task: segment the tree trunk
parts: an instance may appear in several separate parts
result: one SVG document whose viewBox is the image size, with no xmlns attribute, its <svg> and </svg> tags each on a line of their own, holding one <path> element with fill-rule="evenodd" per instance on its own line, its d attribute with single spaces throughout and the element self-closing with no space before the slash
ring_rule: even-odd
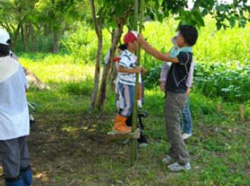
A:
<svg viewBox="0 0 250 186">
<path fill-rule="evenodd" d="M 100 110 L 102 110 L 105 100 L 106 100 L 107 84 L 110 73 L 110 70 L 112 66 L 112 60 L 114 56 L 115 52 L 116 49 L 121 37 L 123 30 L 123 24 L 120 24 L 116 30 L 115 33 L 114 39 L 112 45 L 110 49 L 110 57 L 109 61 L 104 67 L 102 78 L 100 91 L 100 95 L 99 96 L 97 108 Z"/>
<path fill-rule="evenodd" d="M 35 29 L 33 25 L 30 25 L 30 34 L 32 47 L 32 51 L 35 52 L 36 52 L 37 48 L 37 38 L 35 33 Z"/>
<path fill-rule="evenodd" d="M 48 25 L 49 24 L 44 24 L 44 36 L 47 37 L 48 37 L 50 33 L 50 29 Z"/>
<path fill-rule="evenodd" d="M 18 38 L 18 36 L 20 32 L 21 26 L 21 22 L 19 22 L 16 30 L 15 30 L 12 44 L 12 46 L 14 49 Z"/>
<path fill-rule="evenodd" d="M 53 51 L 53 53 L 59 53 L 59 44 L 60 46 L 59 37 L 59 31 L 55 29 L 54 28 L 54 33 L 53 31 L 54 36 Z"/>
<path fill-rule="evenodd" d="M 28 50 L 28 43 L 29 39 L 28 41 L 27 30 L 27 25 L 22 25 L 21 27 L 21 31 L 23 43 L 23 46 L 26 53 Z"/>
<path fill-rule="evenodd" d="M 100 71 L 101 57 L 103 45 L 103 44 L 102 26 L 100 22 L 96 17 L 96 12 L 95 7 L 94 0 L 90 0 L 91 9 L 93 22 L 94 22 L 95 29 L 98 40 L 98 46 L 96 54 L 96 63 L 95 68 L 94 85 L 94 89 L 92 94 L 91 103 L 89 108 L 89 112 L 92 112 L 96 105 L 98 92 L 100 79 Z"/>
<path fill-rule="evenodd" d="M 112 89 L 115 90 L 115 80 L 117 76 L 117 71 L 115 63 L 112 63 L 111 68 L 111 73 L 109 74 L 111 74 L 110 78 Z M 112 42 L 113 42 L 115 34 L 115 30 L 113 30 L 111 36 L 112 34 Z"/>
</svg>

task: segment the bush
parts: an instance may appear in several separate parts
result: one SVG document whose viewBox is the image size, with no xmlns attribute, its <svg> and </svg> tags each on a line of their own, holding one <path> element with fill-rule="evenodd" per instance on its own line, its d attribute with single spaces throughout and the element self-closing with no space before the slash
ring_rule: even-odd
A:
<svg viewBox="0 0 250 186">
<path fill-rule="evenodd" d="M 159 86 L 159 80 L 162 67 L 161 66 L 157 66 L 159 67 L 152 68 L 148 71 L 147 72 L 144 78 L 143 77 L 144 82 L 144 86 L 147 88 L 152 88 L 158 86 Z"/>
<path fill-rule="evenodd" d="M 233 102 L 246 102 L 250 100 L 250 66 L 246 66 L 240 65 L 235 62 L 223 64 L 219 63 L 209 64 L 196 64 L 195 68 L 194 79 L 194 87 L 208 97 L 220 97 L 224 99 L 222 100 Z M 147 73 L 144 79 L 145 87 L 150 88 L 157 86 L 159 86 L 159 82 L 160 74 L 162 67 L 161 65 L 150 69 Z"/>
<path fill-rule="evenodd" d="M 234 102 L 242 102 L 250 100 L 250 66 L 237 66 L 237 63 L 233 62 L 232 63 L 220 64 L 222 63 L 208 64 L 197 64 L 195 70 L 195 84 L 198 89 L 200 89 L 203 94 L 210 97 L 216 97 L 218 96 L 223 98 L 224 100 Z"/>
</svg>

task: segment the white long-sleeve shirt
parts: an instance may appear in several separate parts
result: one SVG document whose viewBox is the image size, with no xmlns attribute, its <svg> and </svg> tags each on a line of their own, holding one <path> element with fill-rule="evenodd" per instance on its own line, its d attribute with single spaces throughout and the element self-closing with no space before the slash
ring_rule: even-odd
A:
<svg viewBox="0 0 250 186">
<path fill-rule="evenodd" d="M 19 63 L 19 68 L 17 72 L 6 80 L 0 83 L 0 140 L 8 140 L 17 138 L 29 135 L 30 130 L 29 119 L 29 113 L 27 101 L 26 96 L 26 89 L 28 89 L 28 84 L 23 68 Z M 0 64 L 4 60 L 15 60 L 9 56 L 9 57 L 0 57 Z"/>
</svg>

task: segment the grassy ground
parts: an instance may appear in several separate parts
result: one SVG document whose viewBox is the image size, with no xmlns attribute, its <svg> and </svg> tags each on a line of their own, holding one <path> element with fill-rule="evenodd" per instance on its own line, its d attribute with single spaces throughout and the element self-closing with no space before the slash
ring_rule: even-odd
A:
<svg viewBox="0 0 250 186">
<path fill-rule="evenodd" d="M 29 143 L 35 180 L 34 186 L 94 186 L 129 185 L 140 186 L 144 185 L 157 186 L 179 186 L 192 185 L 197 186 L 216 185 L 250 185 L 250 142 L 249 138 L 250 134 L 249 121 L 239 122 L 238 105 L 223 103 L 223 110 L 221 115 L 216 114 L 216 106 L 220 99 L 209 99 L 203 96 L 197 91 L 193 91 L 191 95 L 191 108 L 194 119 L 193 123 L 194 129 L 193 137 L 186 142 L 190 153 L 192 170 L 190 172 L 174 173 L 169 172 L 166 166 L 161 163 L 161 159 L 165 156 L 169 145 L 166 139 L 163 110 L 163 93 L 158 89 L 146 90 L 146 100 L 145 109 L 150 113 L 150 117 L 144 120 L 146 127 L 146 133 L 151 143 L 148 148 L 139 149 L 137 165 L 133 168 L 129 167 L 130 149 L 130 144 L 124 144 L 119 140 L 111 139 L 106 133 L 111 129 L 115 114 L 114 95 L 110 93 L 103 113 L 87 114 L 92 86 L 93 65 L 73 63 L 69 57 L 50 56 L 45 58 L 28 57 L 24 56 L 20 62 L 34 72 L 43 80 L 50 85 L 51 90 L 41 91 L 31 88 L 28 94 L 29 101 L 37 104 L 37 109 L 34 114 L 38 122 L 32 127 Z M 2 185 L 2 177 L 0 177 L 0 185 Z"/>
</svg>

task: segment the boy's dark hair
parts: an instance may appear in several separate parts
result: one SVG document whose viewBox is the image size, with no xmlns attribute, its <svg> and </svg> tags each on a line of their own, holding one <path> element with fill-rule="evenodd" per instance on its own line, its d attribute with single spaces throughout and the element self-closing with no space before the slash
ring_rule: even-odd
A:
<svg viewBox="0 0 250 186">
<path fill-rule="evenodd" d="M 180 26 L 179 26 L 178 30 L 180 34 L 184 37 L 186 43 L 191 46 L 195 45 L 198 37 L 198 32 L 196 28 L 192 26 L 188 25 L 182 25 Z"/>
<path fill-rule="evenodd" d="M 10 47 L 8 45 L 0 44 L 0 56 L 3 57 L 8 56 L 10 53 Z"/>
<path fill-rule="evenodd" d="M 125 44 L 121 44 L 121 46 L 120 44 L 118 48 L 123 51 L 127 49 L 127 45 Z"/>
</svg>

